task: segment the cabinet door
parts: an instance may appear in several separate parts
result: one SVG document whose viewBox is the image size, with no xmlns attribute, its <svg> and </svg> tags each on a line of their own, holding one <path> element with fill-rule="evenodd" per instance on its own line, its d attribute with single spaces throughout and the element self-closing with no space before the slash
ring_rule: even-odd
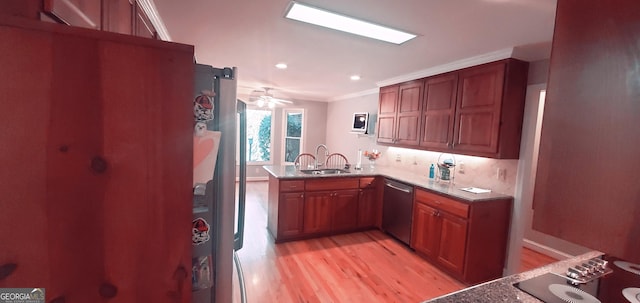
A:
<svg viewBox="0 0 640 303">
<path fill-rule="evenodd" d="M 357 227 L 358 205 L 359 190 L 355 189 L 351 190 L 343 190 L 332 192 L 332 207 L 331 211 L 332 217 L 332 231 L 341 231 L 352 230 Z"/>
<path fill-rule="evenodd" d="M 397 106 L 398 94 L 399 85 L 395 85 L 391 86 L 380 88 L 377 134 L 377 141 L 383 143 L 393 143 L 395 138 L 395 130 Z"/>
<path fill-rule="evenodd" d="M 306 234 L 318 233 L 331 231 L 331 201 L 333 192 L 327 191 L 320 191 L 318 192 L 309 192 L 305 193 L 304 203 L 303 232 Z"/>
<path fill-rule="evenodd" d="M 458 273 L 462 274 L 464 269 L 464 264 L 466 247 L 467 229 L 467 220 L 454 216 L 439 210 L 437 215 L 441 221 L 441 227 L 438 254 L 438 262 L 442 265 Z"/>
<path fill-rule="evenodd" d="M 440 242 L 441 225 L 438 216 L 438 210 L 421 203 L 414 203 L 412 230 L 412 236 L 411 245 L 415 250 L 435 259 L 437 257 L 438 249 Z"/>
<path fill-rule="evenodd" d="M 429 78 L 425 81 L 423 104 L 422 130 L 421 131 L 420 146 L 437 150 L 446 150 L 450 148 L 453 141 L 454 125 L 456 100 L 457 84 L 458 78 L 457 73 L 451 73 Z"/>
<path fill-rule="evenodd" d="M 376 226 L 378 219 L 380 215 L 379 209 L 380 207 L 376 193 L 377 188 L 366 188 L 360 190 L 358 202 L 358 227 L 363 228 L 372 227 Z"/>
<path fill-rule="evenodd" d="M 134 8 L 133 4 L 128 1 L 130 0 L 103 0 L 102 7 L 103 7 L 102 30 L 107 31 L 130 35 L 133 33 L 133 22 Z"/>
<path fill-rule="evenodd" d="M 424 85 L 424 80 L 421 79 L 404 83 L 400 85 L 399 90 L 396 129 L 396 139 L 394 143 L 404 145 L 418 145 L 419 141 L 421 114 L 421 107 Z"/>
<path fill-rule="evenodd" d="M 135 6 L 134 23 L 134 35 L 136 36 L 155 39 L 157 38 L 157 33 L 153 25 L 145 12 L 140 5 L 136 2 Z"/>
<path fill-rule="evenodd" d="M 304 200 L 304 193 L 300 192 L 295 192 L 291 193 L 283 193 L 280 195 L 279 204 L 278 229 L 279 237 L 290 237 L 302 234 L 303 230 Z"/>
<path fill-rule="evenodd" d="M 505 69 L 505 62 L 500 62 L 487 64 L 462 70 L 459 74 L 457 103 L 454 140 L 453 145 L 454 149 L 464 152 L 473 152 L 496 153 L 498 148 L 499 132 Z"/>
</svg>

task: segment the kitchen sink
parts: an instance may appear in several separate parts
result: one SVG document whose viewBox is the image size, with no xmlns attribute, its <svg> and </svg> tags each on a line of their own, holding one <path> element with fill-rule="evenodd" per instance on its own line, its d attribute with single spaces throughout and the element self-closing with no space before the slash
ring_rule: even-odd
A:
<svg viewBox="0 0 640 303">
<path fill-rule="evenodd" d="M 348 170 L 342 169 L 308 169 L 304 170 L 299 171 L 305 174 L 318 175 L 340 174 L 349 173 L 350 173 Z"/>
</svg>

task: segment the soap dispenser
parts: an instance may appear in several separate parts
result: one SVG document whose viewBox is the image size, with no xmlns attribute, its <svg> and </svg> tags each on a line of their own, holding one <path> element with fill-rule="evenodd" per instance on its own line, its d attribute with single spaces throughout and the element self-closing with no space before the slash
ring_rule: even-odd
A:
<svg viewBox="0 0 640 303">
<path fill-rule="evenodd" d="M 429 172 L 429 179 L 434 179 L 435 175 L 435 167 L 433 163 L 430 165 Z"/>
</svg>

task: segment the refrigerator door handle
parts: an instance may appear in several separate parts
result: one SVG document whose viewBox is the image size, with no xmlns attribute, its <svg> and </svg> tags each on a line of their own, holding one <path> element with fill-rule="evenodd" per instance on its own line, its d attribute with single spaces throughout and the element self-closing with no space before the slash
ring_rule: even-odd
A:
<svg viewBox="0 0 640 303">
<path fill-rule="evenodd" d="M 234 237 L 234 251 L 240 250 L 243 246 L 244 234 L 245 214 L 246 194 L 246 156 L 247 152 L 246 145 L 247 140 L 246 119 L 246 104 L 240 100 L 237 100 L 237 112 L 239 120 L 239 175 L 238 208 L 237 233 Z"/>
</svg>

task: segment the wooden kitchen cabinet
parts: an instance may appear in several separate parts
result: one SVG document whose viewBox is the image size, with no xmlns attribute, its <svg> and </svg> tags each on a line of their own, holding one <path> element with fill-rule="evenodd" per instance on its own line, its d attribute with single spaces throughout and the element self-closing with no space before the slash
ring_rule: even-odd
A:
<svg viewBox="0 0 640 303">
<path fill-rule="evenodd" d="M 305 195 L 304 204 L 303 227 L 303 232 L 306 234 L 327 233 L 332 230 L 332 208 L 335 192 L 329 191 L 320 191 L 316 192 L 307 192 Z"/>
<path fill-rule="evenodd" d="M 269 181 L 268 228 L 276 242 L 316 237 L 354 231 L 375 226 L 379 220 L 380 213 L 379 206 L 379 195 L 374 194 L 378 189 L 373 177 L 357 178 L 353 177 L 289 179 L 283 180 L 270 176 Z"/>
<path fill-rule="evenodd" d="M 102 11 L 102 1 L 90 0 L 43 0 L 43 6 L 44 12 L 55 18 L 56 20 L 65 24 L 80 27 L 98 30 L 100 30 L 102 25 L 102 19 L 101 15 Z"/>
<path fill-rule="evenodd" d="M 534 210 L 533 229 L 636 263 L 640 263 L 640 184 L 638 176 L 640 169 L 640 88 L 638 63 L 640 28 L 640 2 L 633 0 L 597 1 L 560 0 L 558 1 L 541 135 L 533 206 Z"/>
<path fill-rule="evenodd" d="M 134 5 L 134 11 L 133 34 L 135 36 L 149 38 L 154 39 L 158 39 L 158 35 L 156 30 L 151 21 L 145 12 L 137 1 Z"/>
<path fill-rule="evenodd" d="M 423 80 L 414 80 L 408 82 L 402 83 L 397 86 L 389 87 L 381 90 L 380 97 L 378 125 L 378 142 L 387 143 L 392 143 L 399 146 L 413 146 L 418 145 L 421 117 L 422 99 L 424 84 Z"/>
<path fill-rule="evenodd" d="M 190 269 L 192 265 L 191 243 L 193 156 L 193 117 L 191 101 L 194 82 L 193 47 L 23 19 L 5 19 L 0 15 L 0 61 L 3 71 L 0 75 L 0 118 L 4 126 L 0 133 L 3 142 L 11 142 L 0 150 L 3 166 L 0 176 L 0 190 L 3 194 L 0 204 L 0 244 L 1 287 L 29 286 L 46 288 L 47 302 L 138 302 L 140 293 L 150 302 L 191 302 Z"/>
<path fill-rule="evenodd" d="M 377 127 L 377 142 L 382 143 L 394 143 L 395 137 L 395 130 L 397 110 L 397 104 L 399 88 L 399 84 L 380 88 L 379 97 L 379 103 Z"/>
<path fill-rule="evenodd" d="M 425 149 L 440 150 L 447 150 L 452 146 L 454 130 L 454 126 L 458 79 L 458 73 L 449 73 L 441 75 L 427 78 L 425 83 L 422 118 L 422 127 L 419 145 Z"/>
<path fill-rule="evenodd" d="M 381 121 L 385 126 L 379 125 L 379 131 L 383 131 L 384 139 L 378 134 L 378 142 L 382 144 L 483 157 L 514 159 L 518 159 L 526 89 L 528 62 L 512 59 L 505 59 L 498 61 L 475 66 L 398 85 L 398 99 L 396 109 L 398 113 L 402 112 L 400 105 L 403 85 L 407 87 L 405 110 L 406 114 L 396 115 L 394 134 L 390 140 L 390 121 Z M 381 87 L 380 105 L 390 103 L 390 95 L 383 98 Z M 424 81 L 424 92 L 419 88 L 416 81 Z M 415 96 L 421 96 L 417 105 L 413 103 Z M 391 114 L 385 114 L 381 120 L 390 119 Z M 402 124 L 398 117 L 404 117 Z"/>
<path fill-rule="evenodd" d="M 128 0 L 102 0 L 102 30 L 112 32 L 131 35 L 133 32 L 134 19 L 133 21 L 134 11 L 134 4 Z"/>
<path fill-rule="evenodd" d="M 360 185 L 358 203 L 358 212 L 357 227 L 362 229 L 366 228 L 379 227 L 380 223 L 382 202 L 381 196 L 382 198 L 380 183 L 378 178 L 370 177 L 360 178 Z"/>
<path fill-rule="evenodd" d="M 411 247 L 436 265 L 450 273 L 455 277 L 465 282 L 474 284 L 500 277 L 505 263 L 512 199 L 502 199 L 474 202 L 463 202 L 449 198 L 418 188 L 415 192 L 412 231 Z"/>
</svg>

